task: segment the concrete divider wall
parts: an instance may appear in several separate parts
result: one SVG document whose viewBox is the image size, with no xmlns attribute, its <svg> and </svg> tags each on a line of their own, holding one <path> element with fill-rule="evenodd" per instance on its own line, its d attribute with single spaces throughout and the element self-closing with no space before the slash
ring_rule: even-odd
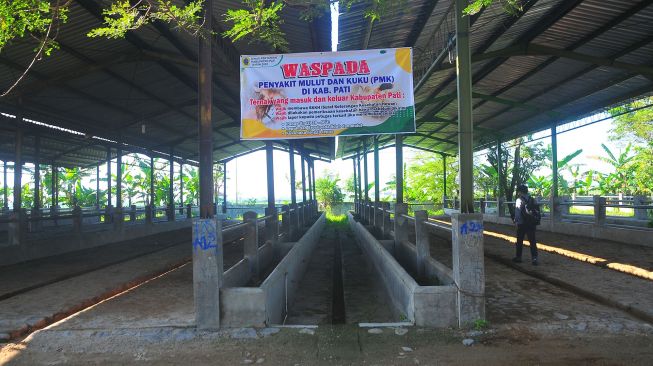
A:
<svg viewBox="0 0 653 366">
<path fill-rule="evenodd" d="M 427 275 L 436 276 L 442 285 L 438 286 L 419 286 L 412 277 L 392 255 L 388 249 L 382 244 L 362 225 L 354 220 L 353 216 L 349 213 L 348 217 L 350 226 L 354 232 L 359 244 L 381 279 L 396 311 L 403 315 L 410 321 L 419 326 L 436 327 L 443 327 L 456 326 L 458 322 L 456 304 L 457 288 L 453 282 L 453 277 L 450 269 L 434 259 L 430 257 L 426 264 Z M 417 256 L 415 246 L 410 243 L 404 242 L 396 249 L 398 258 L 407 265 L 408 270 L 415 269 Z"/>
<path fill-rule="evenodd" d="M 366 255 L 379 275 L 393 305 L 393 309 L 400 317 L 404 317 L 411 322 L 415 322 L 414 304 L 413 293 L 418 284 L 404 269 L 386 249 L 372 235 L 364 226 L 354 220 L 351 214 L 348 214 L 349 223 L 357 238 L 362 250 Z"/>
<path fill-rule="evenodd" d="M 537 230 L 547 231 L 569 235 L 582 236 L 597 239 L 608 240 L 628 244 L 635 244 L 649 247 L 653 247 L 653 230 L 643 228 L 641 229 L 633 227 L 618 227 L 610 225 L 600 226 L 590 223 L 556 221 L 552 221 L 547 218 L 543 218 L 542 223 Z M 489 222 L 506 225 L 513 225 L 511 218 L 485 214 L 483 220 Z"/>
<path fill-rule="evenodd" d="M 319 242 L 319 238 L 326 222 L 326 217 L 324 212 L 298 242 L 296 242 L 276 267 L 265 280 L 260 287 L 264 293 L 265 310 L 266 316 L 265 322 L 269 325 L 283 323 L 287 306 L 293 303 L 295 292 L 299 283 L 305 272 L 309 262 L 310 257 Z"/>
<path fill-rule="evenodd" d="M 111 230 L 112 226 L 107 225 L 107 230 L 76 233 L 71 233 L 54 237 L 47 237 L 39 239 L 27 240 L 21 245 L 6 246 L 0 247 L 0 266 L 8 265 L 45 257 L 53 256 L 128 240 L 169 231 L 172 231 L 191 226 L 191 220 L 159 223 L 152 225 L 135 225 L 133 226 L 125 225 L 123 230 Z"/>
</svg>

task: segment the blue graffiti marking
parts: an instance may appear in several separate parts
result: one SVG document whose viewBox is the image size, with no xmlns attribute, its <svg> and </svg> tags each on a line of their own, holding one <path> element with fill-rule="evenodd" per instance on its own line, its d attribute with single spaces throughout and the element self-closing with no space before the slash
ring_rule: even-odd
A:
<svg viewBox="0 0 653 366">
<path fill-rule="evenodd" d="M 215 227 L 208 221 L 196 221 L 195 224 L 195 238 L 193 241 L 193 249 L 199 248 L 203 250 L 207 250 L 213 248 L 217 248 L 216 241 L 216 236 Z"/>
<path fill-rule="evenodd" d="M 483 231 L 483 227 L 482 222 L 474 221 L 468 221 L 470 222 L 465 222 L 460 228 L 460 235 L 464 235 L 481 232 Z"/>
</svg>

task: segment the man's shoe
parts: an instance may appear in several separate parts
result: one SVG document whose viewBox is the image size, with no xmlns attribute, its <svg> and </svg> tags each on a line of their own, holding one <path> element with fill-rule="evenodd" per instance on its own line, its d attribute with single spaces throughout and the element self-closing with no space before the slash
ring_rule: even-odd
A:
<svg viewBox="0 0 653 366">
<path fill-rule="evenodd" d="M 514 257 L 512 260 L 512 262 L 517 263 L 522 263 L 522 259 L 518 257 Z"/>
<path fill-rule="evenodd" d="M 532 265 L 537 266 L 539 265 L 538 260 L 537 258 L 536 258 L 532 260 Z"/>
</svg>

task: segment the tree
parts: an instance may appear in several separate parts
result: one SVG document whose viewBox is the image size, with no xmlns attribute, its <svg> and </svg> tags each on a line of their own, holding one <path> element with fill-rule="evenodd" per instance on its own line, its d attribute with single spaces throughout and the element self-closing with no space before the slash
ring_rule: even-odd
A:
<svg viewBox="0 0 653 366">
<path fill-rule="evenodd" d="M 408 165 L 405 176 L 405 197 L 408 202 L 441 202 L 444 195 L 450 196 L 454 196 L 458 188 L 456 180 L 458 168 L 455 159 L 447 159 L 447 193 L 443 189 L 443 178 L 444 174 L 442 160 L 442 156 L 428 153 L 421 153 L 416 156 L 413 164 Z"/>
<path fill-rule="evenodd" d="M 638 193 L 635 182 L 636 180 L 635 174 L 636 170 L 634 163 L 635 156 L 631 152 L 632 145 L 628 143 L 625 150 L 616 155 L 604 144 L 601 145 L 607 156 L 593 156 L 592 158 L 602 161 L 612 166 L 614 171 L 606 174 L 600 174 L 599 179 L 599 188 L 602 194 L 606 195 L 619 193 L 626 194 Z"/>
<path fill-rule="evenodd" d="M 637 192 L 645 194 L 653 194 L 653 107 L 653 97 L 649 96 L 632 102 L 625 105 L 613 108 L 608 111 L 613 117 L 613 126 L 610 137 L 613 140 L 630 142 L 634 147 L 634 151 L 635 155 L 632 161 L 634 172 L 634 179 L 632 183 L 636 188 Z"/>
<path fill-rule="evenodd" d="M 321 202 L 323 206 L 327 208 L 331 208 L 335 204 L 343 202 L 344 196 L 341 189 L 338 184 L 339 178 L 331 173 L 327 173 L 323 177 L 316 179 L 315 184 L 316 190 L 317 200 Z"/>
<path fill-rule="evenodd" d="M 501 144 L 501 168 L 504 173 L 500 182 L 507 201 L 513 201 L 515 189 L 518 184 L 527 183 L 532 174 L 544 165 L 549 154 L 540 141 L 529 144 L 532 140 L 531 136 L 526 137 L 521 137 L 509 142 L 513 144 L 514 150 L 510 151 L 506 144 Z M 497 151 L 496 149 L 490 149 L 487 158 L 491 166 L 498 170 L 499 165 Z M 509 207 L 512 212 L 512 206 Z"/>
</svg>

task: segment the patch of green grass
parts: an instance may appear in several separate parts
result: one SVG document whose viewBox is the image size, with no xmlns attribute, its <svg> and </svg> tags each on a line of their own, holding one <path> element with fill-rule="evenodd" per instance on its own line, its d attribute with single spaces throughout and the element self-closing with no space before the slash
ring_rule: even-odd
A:
<svg viewBox="0 0 653 366">
<path fill-rule="evenodd" d="M 345 229 L 348 227 L 347 216 L 343 214 L 344 215 L 336 215 L 329 211 L 327 211 L 326 215 L 327 225 L 338 229 Z"/>
<path fill-rule="evenodd" d="M 474 321 L 474 329 L 478 331 L 481 331 L 489 327 L 489 323 L 487 320 L 483 319 L 476 319 L 478 320 Z"/>
</svg>

